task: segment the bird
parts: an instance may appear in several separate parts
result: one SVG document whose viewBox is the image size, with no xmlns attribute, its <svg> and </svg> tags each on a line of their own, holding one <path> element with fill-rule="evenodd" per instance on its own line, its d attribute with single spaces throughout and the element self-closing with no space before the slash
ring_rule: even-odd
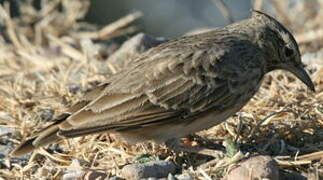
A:
<svg viewBox="0 0 323 180">
<path fill-rule="evenodd" d="M 289 71 L 305 84 L 311 91 L 315 92 L 314 84 L 306 71 L 302 62 L 298 45 L 292 34 L 277 20 L 264 12 L 253 10 L 249 18 L 224 27 L 197 34 L 184 36 L 163 43 L 146 51 L 134 59 L 122 70 L 110 76 L 103 82 L 86 93 L 82 99 L 64 112 L 50 125 L 17 146 L 11 154 L 13 156 L 20 156 L 28 153 L 42 146 L 57 142 L 62 139 L 107 132 L 115 135 L 128 143 L 133 144 L 148 141 L 154 141 L 158 143 L 166 142 L 171 139 L 178 138 L 218 125 L 239 111 L 255 94 L 259 89 L 265 74 L 278 69 Z"/>
</svg>

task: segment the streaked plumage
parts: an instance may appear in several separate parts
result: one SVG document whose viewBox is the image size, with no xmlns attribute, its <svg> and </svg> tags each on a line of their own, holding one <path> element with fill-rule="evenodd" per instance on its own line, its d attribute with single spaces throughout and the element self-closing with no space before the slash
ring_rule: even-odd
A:
<svg viewBox="0 0 323 180">
<path fill-rule="evenodd" d="M 242 108 L 258 90 L 262 79 L 267 72 L 277 69 L 285 69 L 291 71 L 307 85 L 310 89 L 314 90 L 313 84 L 303 69 L 297 44 L 290 33 L 274 19 L 260 12 L 253 12 L 253 16 L 249 19 L 233 24 L 223 28 L 200 34 L 182 37 L 162 44 L 149 50 L 133 61 L 122 71 L 112 76 L 105 82 L 86 94 L 83 100 L 71 107 L 69 111 L 58 117 L 56 123 L 46 128 L 37 135 L 23 143 L 14 151 L 12 155 L 21 155 L 29 152 L 36 148 L 66 137 L 75 137 L 94 133 L 107 132 L 116 133 L 126 140 L 135 143 L 140 141 L 151 140 L 162 142 L 175 137 L 179 137 L 214 126 L 222 122 Z"/>
</svg>

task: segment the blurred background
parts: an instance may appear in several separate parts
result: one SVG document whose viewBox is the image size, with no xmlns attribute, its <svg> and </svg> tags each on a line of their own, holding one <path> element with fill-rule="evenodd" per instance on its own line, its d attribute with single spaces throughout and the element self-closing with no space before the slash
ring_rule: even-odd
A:
<svg viewBox="0 0 323 180">
<path fill-rule="evenodd" d="M 154 36 L 160 36 L 169 38 L 173 38 L 195 29 L 209 27 L 217 27 L 224 26 L 230 23 L 221 13 L 221 11 L 217 8 L 214 0 L 160 0 L 158 1 L 146 0 L 93 0 L 88 13 L 85 18 L 88 21 L 103 25 L 108 24 L 127 14 L 135 11 L 139 11 L 143 12 L 144 16 L 139 22 L 144 31 Z M 250 0 L 242 0 L 238 1 L 234 0 L 226 0 L 224 1 L 232 14 L 234 20 L 239 20 L 248 17 L 251 8 L 251 4 Z"/>
<path fill-rule="evenodd" d="M 173 38 L 195 29 L 210 27 L 219 27 L 224 26 L 230 23 L 230 20 L 225 18 L 217 6 L 222 1 L 214 0 L 154 0 L 156 1 L 148 0 L 91 0 L 90 7 L 84 19 L 86 21 L 102 26 L 109 24 L 126 15 L 127 14 L 137 11 L 141 11 L 143 13 L 143 17 L 138 22 L 140 28 L 147 33 L 156 36 L 160 36 L 168 38 Z M 250 10 L 252 6 L 252 1 L 248 0 L 242 0 L 238 1 L 234 0 L 223 0 L 232 16 L 232 20 L 237 21 L 246 18 L 250 14 Z M 6 2 L 10 2 L 10 9 L 12 16 L 17 16 L 21 14 L 18 7 L 20 2 L 26 2 L 30 1 L 37 9 L 41 9 L 43 5 L 52 0 L 0 0 L 0 3 Z"/>
</svg>

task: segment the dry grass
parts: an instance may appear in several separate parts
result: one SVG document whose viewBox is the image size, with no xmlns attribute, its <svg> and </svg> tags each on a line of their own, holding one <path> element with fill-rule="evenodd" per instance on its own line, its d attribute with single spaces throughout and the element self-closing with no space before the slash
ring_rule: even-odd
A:
<svg viewBox="0 0 323 180">
<path fill-rule="evenodd" d="M 183 172 L 191 173 L 197 179 L 219 178 L 224 175 L 230 167 L 242 158 L 255 154 L 265 154 L 274 156 L 278 162 L 282 171 L 311 174 L 318 179 L 323 177 L 323 94 L 323 44 L 322 27 L 323 11 L 314 12 L 314 6 L 306 4 L 301 7 L 295 7 L 293 15 L 283 14 L 284 4 L 276 2 L 274 7 L 277 11 L 277 17 L 294 31 L 299 42 L 304 59 L 307 64 L 316 85 L 316 93 L 309 92 L 303 84 L 288 73 L 279 71 L 270 73 L 266 78 L 260 91 L 238 114 L 220 125 L 198 134 L 204 139 L 231 139 L 240 145 L 238 153 L 233 156 L 229 156 L 204 164 L 211 159 L 205 156 L 190 154 L 175 154 L 168 151 L 165 147 L 149 143 L 144 145 L 126 146 L 107 134 L 95 135 L 63 141 L 59 146 L 53 145 L 35 152 L 30 156 L 12 159 L 5 157 L 1 159 L 0 177 L 16 179 L 38 179 L 43 176 L 52 179 L 59 179 L 65 172 L 67 167 L 71 168 L 72 161 L 79 160 L 80 164 L 74 162 L 72 165 L 85 171 L 98 170 L 102 171 L 109 175 L 120 175 L 120 169 L 123 165 L 136 161 L 139 154 L 150 154 L 152 158 L 159 158 L 173 161 L 183 168 Z M 64 108 L 73 103 L 81 96 L 85 90 L 104 80 L 111 72 L 106 61 L 116 45 L 109 43 L 111 38 L 136 31 L 136 27 L 129 25 L 140 16 L 140 12 L 132 14 L 100 29 L 91 25 L 77 22 L 86 12 L 90 1 L 65 1 L 53 0 L 44 5 L 38 13 L 26 0 L 22 7 L 22 17 L 17 19 L 10 18 L 7 4 L 0 7 L 0 126 L 6 128 L 12 128 L 16 131 L 9 134 L 0 135 L 0 145 L 11 147 L 51 122 L 47 110 L 53 110 L 57 116 Z M 301 19 L 292 16 L 304 14 Z M 59 6 L 63 6 L 64 12 L 59 11 Z"/>
</svg>

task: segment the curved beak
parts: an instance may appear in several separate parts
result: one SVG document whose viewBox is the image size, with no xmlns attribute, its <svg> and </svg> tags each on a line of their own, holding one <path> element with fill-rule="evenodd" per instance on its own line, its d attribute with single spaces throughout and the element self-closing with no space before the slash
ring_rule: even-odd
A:
<svg viewBox="0 0 323 180">
<path fill-rule="evenodd" d="M 315 92 L 315 88 L 314 84 L 308 74 L 305 70 L 301 65 L 297 65 L 299 66 L 290 66 L 286 67 L 286 70 L 290 71 L 292 73 L 299 79 L 313 92 Z"/>
</svg>

